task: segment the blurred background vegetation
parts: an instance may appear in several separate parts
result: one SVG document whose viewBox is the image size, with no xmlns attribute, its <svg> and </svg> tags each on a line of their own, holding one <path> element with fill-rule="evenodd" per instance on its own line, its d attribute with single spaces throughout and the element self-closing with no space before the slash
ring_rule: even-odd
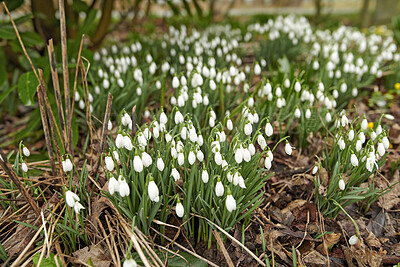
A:
<svg viewBox="0 0 400 267">
<path fill-rule="evenodd" d="M 208 0 L 157 0 L 65 0 L 65 6 L 68 41 L 68 51 L 70 67 L 74 69 L 82 34 L 87 36 L 82 54 L 87 60 L 92 61 L 94 52 L 106 43 L 137 40 L 141 36 L 165 32 L 169 25 L 186 25 L 190 27 L 204 28 L 214 23 L 230 23 L 244 31 L 249 23 L 258 22 L 265 22 L 270 18 L 278 15 L 292 13 L 306 16 L 313 24 L 329 29 L 333 29 L 343 24 L 364 29 L 373 26 L 375 31 L 393 30 L 395 39 L 400 42 L 400 16 L 396 16 L 400 9 L 400 1 L 394 0 Z M 0 146 L 7 146 L 25 138 L 28 143 L 36 142 L 42 135 L 39 110 L 35 100 L 35 96 L 37 83 L 27 60 L 23 54 L 10 20 L 2 6 L 0 12 Z M 61 56 L 58 7 L 58 0 L 7 0 L 6 3 L 19 29 L 22 39 L 35 66 L 44 70 L 45 81 L 49 81 L 51 77 L 46 43 L 50 38 L 54 39 L 57 62 L 61 64 Z M 54 102 L 54 95 L 50 94 L 50 100 Z M 392 83 L 400 78 L 395 76 Z M 51 81 L 47 85 L 51 87 Z"/>
</svg>

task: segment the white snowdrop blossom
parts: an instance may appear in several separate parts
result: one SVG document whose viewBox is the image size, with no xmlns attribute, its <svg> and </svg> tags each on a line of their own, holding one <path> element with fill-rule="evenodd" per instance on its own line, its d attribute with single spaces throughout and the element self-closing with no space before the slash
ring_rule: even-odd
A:
<svg viewBox="0 0 400 267">
<path fill-rule="evenodd" d="M 124 197 L 129 196 L 130 192 L 130 189 L 128 184 L 125 179 L 126 178 L 124 178 L 120 175 L 118 179 L 119 187 L 119 193 L 121 197 Z"/>
<path fill-rule="evenodd" d="M 118 149 L 122 148 L 124 145 L 124 140 L 123 140 L 124 138 L 122 134 L 120 133 L 118 134 L 117 135 L 117 136 L 115 140 L 115 144 Z"/>
<path fill-rule="evenodd" d="M 173 168 L 171 172 L 171 175 L 174 179 L 174 181 L 178 181 L 180 179 L 180 175 L 176 168 Z"/>
<path fill-rule="evenodd" d="M 224 192 L 224 187 L 222 183 L 218 177 L 218 180 L 215 187 L 215 192 L 217 197 L 219 197 L 223 196 Z"/>
<path fill-rule="evenodd" d="M 233 197 L 229 191 L 226 199 L 226 207 L 228 211 L 228 212 L 232 212 L 232 211 L 236 210 L 236 201 Z"/>
<path fill-rule="evenodd" d="M 114 167 L 114 161 L 112 157 L 110 156 L 106 156 L 105 158 L 105 162 L 107 170 L 111 172 L 113 171 Z"/>
<path fill-rule="evenodd" d="M 286 154 L 291 155 L 292 154 L 292 150 L 293 148 L 288 141 L 287 143 L 286 141 L 285 150 Z"/>
<path fill-rule="evenodd" d="M 143 165 L 146 167 L 149 167 L 152 163 L 152 159 L 150 155 L 146 152 L 142 152 L 142 157 L 141 157 Z"/>
<path fill-rule="evenodd" d="M 72 171 L 73 167 L 73 165 L 70 159 L 68 158 L 64 161 L 62 161 L 62 165 L 63 169 L 64 172 L 68 172 Z"/>
<path fill-rule="evenodd" d="M 269 137 L 273 135 L 273 129 L 272 125 L 268 122 L 265 127 L 265 134 Z"/>
<path fill-rule="evenodd" d="M 164 170 L 165 165 L 163 160 L 160 156 L 157 160 L 157 167 L 160 172 Z"/>
<path fill-rule="evenodd" d="M 339 189 L 343 191 L 343 189 L 344 191 L 346 186 L 344 180 L 342 179 L 340 179 L 339 182 L 338 187 L 339 185 Z"/>
<path fill-rule="evenodd" d="M 155 202 L 159 202 L 159 191 L 158 187 L 154 181 L 154 180 L 151 179 L 148 185 L 148 194 L 151 201 Z"/>
<path fill-rule="evenodd" d="M 139 173 L 143 171 L 143 164 L 142 159 L 138 156 L 140 155 L 135 155 L 134 159 L 133 160 L 134 170 Z"/>
<path fill-rule="evenodd" d="M 175 209 L 176 211 L 177 216 L 181 218 L 183 217 L 184 213 L 184 208 L 182 204 L 179 200 L 179 198 Z"/>
<path fill-rule="evenodd" d="M 358 242 L 359 238 L 355 235 L 354 235 L 350 237 L 349 242 L 350 245 L 356 245 Z"/>
<path fill-rule="evenodd" d="M 24 162 L 21 164 L 21 167 L 22 171 L 26 173 L 28 170 L 27 164 Z"/>
<path fill-rule="evenodd" d="M 112 195 L 116 192 L 119 192 L 119 184 L 117 180 L 113 177 L 111 177 L 108 183 L 108 189 L 110 194 Z"/>
<path fill-rule="evenodd" d="M 353 167 L 357 167 L 359 164 L 359 162 L 357 156 L 353 153 L 351 156 L 351 163 Z"/>
<path fill-rule="evenodd" d="M 25 157 L 29 157 L 30 156 L 30 152 L 28 148 L 25 146 L 24 145 L 22 150 Z"/>
<path fill-rule="evenodd" d="M 137 264 L 135 260 L 131 258 L 132 259 L 128 259 L 124 261 L 123 266 L 124 267 L 137 267 Z"/>
</svg>

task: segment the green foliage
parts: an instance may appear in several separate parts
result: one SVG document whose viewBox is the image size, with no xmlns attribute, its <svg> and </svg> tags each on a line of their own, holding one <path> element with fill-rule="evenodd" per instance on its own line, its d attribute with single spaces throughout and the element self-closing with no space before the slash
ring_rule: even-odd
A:
<svg viewBox="0 0 400 267">
<path fill-rule="evenodd" d="M 43 257 L 41 261 L 40 266 L 38 266 L 39 260 L 41 255 L 40 253 L 36 253 L 33 257 L 32 260 L 33 264 L 38 267 L 53 267 L 62 266 L 61 261 L 59 257 L 54 255 L 55 254 L 50 254 L 47 258 Z"/>
<path fill-rule="evenodd" d="M 32 70 L 31 72 L 27 72 L 23 74 L 19 77 L 18 84 L 18 93 L 20 98 L 24 105 L 33 105 L 34 103 L 34 95 L 35 95 L 38 84 L 38 82 L 35 75 L 34 74 Z"/>
</svg>

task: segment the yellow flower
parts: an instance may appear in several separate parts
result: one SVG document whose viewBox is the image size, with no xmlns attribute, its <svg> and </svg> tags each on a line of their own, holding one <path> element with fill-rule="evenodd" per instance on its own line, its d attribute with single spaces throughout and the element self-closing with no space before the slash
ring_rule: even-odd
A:
<svg viewBox="0 0 400 267">
<path fill-rule="evenodd" d="M 398 90 L 400 89 L 400 83 L 395 83 L 394 87 L 397 91 Z"/>
<path fill-rule="evenodd" d="M 392 149 L 393 147 L 392 143 L 389 143 L 389 148 Z"/>
<path fill-rule="evenodd" d="M 373 122 L 369 122 L 367 128 L 369 129 L 373 129 L 374 127 L 374 123 Z"/>
</svg>

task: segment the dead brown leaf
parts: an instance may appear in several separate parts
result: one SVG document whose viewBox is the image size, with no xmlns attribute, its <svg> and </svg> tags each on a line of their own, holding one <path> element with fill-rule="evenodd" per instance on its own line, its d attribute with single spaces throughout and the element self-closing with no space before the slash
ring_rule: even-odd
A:
<svg viewBox="0 0 400 267">
<path fill-rule="evenodd" d="M 322 254 L 315 250 L 311 250 L 310 252 L 304 254 L 303 258 L 302 258 L 304 262 L 307 266 L 317 267 L 322 266 L 327 266 L 327 260 Z"/>
<path fill-rule="evenodd" d="M 350 267 L 361 266 L 365 267 L 370 266 L 376 267 L 381 265 L 383 256 L 382 254 L 366 247 L 361 238 L 360 238 L 357 244 L 349 247 L 345 246 L 341 246 L 344 253 L 346 261 Z M 356 261 L 357 265 L 354 264 L 354 261 Z"/>
<path fill-rule="evenodd" d="M 111 263 L 111 256 L 104 242 L 102 242 L 95 245 L 90 246 L 90 251 L 88 246 L 74 252 L 73 255 L 77 260 L 72 259 L 73 264 L 80 264 L 81 262 L 88 263 L 90 258 L 90 261 L 97 267 L 109 267 Z"/>
<path fill-rule="evenodd" d="M 324 255 L 327 255 L 328 253 L 329 248 L 334 245 L 340 240 L 341 234 L 339 233 L 333 233 L 331 234 L 327 234 L 324 236 L 323 243 L 319 245 L 316 249 L 319 252 Z"/>
</svg>

